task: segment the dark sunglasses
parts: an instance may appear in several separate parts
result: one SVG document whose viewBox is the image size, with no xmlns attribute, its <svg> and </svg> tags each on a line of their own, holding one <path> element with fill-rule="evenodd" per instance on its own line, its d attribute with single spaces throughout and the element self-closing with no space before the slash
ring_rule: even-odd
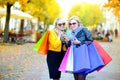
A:
<svg viewBox="0 0 120 80">
<path fill-rule="evenodd" d="M 65 23 L 59 23 L 58 26 L 63 26 L 61 25 L 65 26 Z"/>
<path fill-rule="evenodd" d="M 74 23 L 69 23 L 69 25 L 76 25 L 75 21 Z"/>
</svg>

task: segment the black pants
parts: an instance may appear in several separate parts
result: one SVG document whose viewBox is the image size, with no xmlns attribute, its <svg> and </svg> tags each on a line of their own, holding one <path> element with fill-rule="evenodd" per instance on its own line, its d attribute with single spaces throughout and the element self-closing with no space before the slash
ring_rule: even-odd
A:
<svg viewBox="0 0 120 80">
<path fill-rule="evenodd" d="M 48 51 L 47 60 L 47 62 L 49 73 L 50 78 L 55 79 L 59 79 L 61 77 L 61 73 L 62 72 L 58 71 L 58 69 L 64 56 L 65 52 L 60 52 Z"/>
</svg>

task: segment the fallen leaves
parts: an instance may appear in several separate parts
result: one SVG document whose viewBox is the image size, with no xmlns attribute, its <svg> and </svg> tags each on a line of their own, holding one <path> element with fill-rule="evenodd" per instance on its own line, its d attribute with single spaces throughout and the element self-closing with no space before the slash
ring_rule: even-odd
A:
<svg viewBox="0 0 120 80">
<path fill-rule="evenodd" d="M 29 71 L 32 67 L 33 71 L 35 69 L 40 69 L 39 67 L 40 63 L 39 59 L 38 61 L 39 57 L 40 57 L 38 53 L 36 53 L 32 50 L 34 45 L 35 44 L 26 44 L 22 45 L 0 45 L 0 60 L 1 58 L 0 63 L 0 79 L 11 78 L 11 80 L 13 79 L 14 80 L 14 78 L 18 80 L 25 80 L 23 76 L 25 73 L 25 71 Z M 38 65 L 39 66 L 34 66 L 34 65 Z M 38 59 L 36 59 L 37 57 Z"/>
</svg>

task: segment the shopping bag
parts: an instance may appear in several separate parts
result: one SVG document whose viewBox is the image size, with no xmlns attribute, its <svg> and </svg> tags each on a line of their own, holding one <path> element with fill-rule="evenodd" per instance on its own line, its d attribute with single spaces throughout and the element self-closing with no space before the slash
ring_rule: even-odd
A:
<svg viewBox="0 0 120 80">
<path fill-rule="evenodd" d="M 98 51 L 105 65 L 105 66 L 112 61 L 112 58 L 105 50 L 95 39 L 93 42 L 96 47 L 96 48 Z M 100 67 L 97 71 L 101 70 L 103 67 L 101 69 Z"/>
<path fill-rule="evenodd" d="M 68 47 L 66 52 L 64 56 L 62 61 L 58 70 L 62 72 L 66 72 L 66 65 L 68 60 L 68 56 L 70 51 L 70 47 Z"/>
<path fill-rule="evenodd" d="M 73 57 L 73 46 L 70 46 L 70 49 L 67 62 L 65 71 L 68 72 L 72 73 L 73 71 L 73 64 L 74 66 Z"/>
<path fill-rule="evenodd" d="M 93 45 L 93 41 L 92 43 L 88 45 L 88 53 L 90 61 L 90 65 L 91 67 L 89 71 L 88 69 L 85 73 L 87 74 L 92 72 L 104 66 L 104 63 L 101 57 L 94 44 Z"/>
<path fill-rule="evenodd" d="M 40 47 L 43 40 L 45 36 L 46 32 L 43 34 L 43 35 L 35 45 L 33 49 L 35 49 L 33 50 L 38 52 L 39 47 Z"/>
<path fill-rule="evenodd" d="M 34 50 L 41 54 L 47 54 L 48 48 L 48 43 L 49 33 L 51 32 L 47 31 L 44 33 L 44 34 L 36 44 L 34 47 Z"/>
<path fill-rule="evenodd" d="M 89 70 L 91 68 L 90 65 L 89 57 L 88 53 L 88 49 L 86 44 L 84 44 L 80 46 L 75 46 L 73 47 L 73 51 L 74 63 L 73 61 L 74 65 L 74 73 L 79 73 Z"/>
</svg>

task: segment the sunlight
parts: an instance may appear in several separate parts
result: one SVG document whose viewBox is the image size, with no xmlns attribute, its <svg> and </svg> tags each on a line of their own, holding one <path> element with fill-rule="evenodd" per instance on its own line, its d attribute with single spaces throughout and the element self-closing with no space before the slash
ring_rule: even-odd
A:
<svg viewBox="0 0 120 80">
<path fill-rule="evenodd" d="M 67 15 L 71 7 L 76 4 L 83 2 L 86 2 L 94 4 L 102 4 L 108 0 L 68 0 L 70 1 L 66 0 L 56 0 L 60 5 L 63 11 L 64 12 L 60 15 L 64 16 L 68 16 Z"/>
</svg>

